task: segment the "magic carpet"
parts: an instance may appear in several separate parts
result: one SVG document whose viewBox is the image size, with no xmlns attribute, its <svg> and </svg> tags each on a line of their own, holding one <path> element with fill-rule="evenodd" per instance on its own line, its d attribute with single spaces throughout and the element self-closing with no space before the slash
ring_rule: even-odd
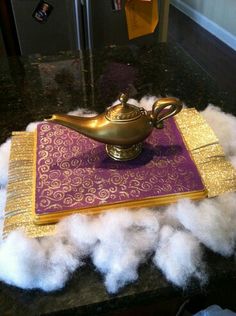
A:
<svg viewBox="0 0 236 316">
<path fill-rule="evenodd" d="M 48 212 L 42 212 L 42 201 L 45 203 L 48 192 L 44 185 L 43 189 L 46 194 L 39 202 L 37 195 L 43 197 L 42 192 L 38 195 L 36 193 L 38 187 L 34 176 L 36 168 L 36 161 L 34 153 L 36 152 L 36 133 L 32 132 L 17 132 L 13 134 L 10 162 L 7 203 L 6 204 L 4 230 L 4 236 L 17 228 L 23 229 L 29 237 L 38 237 L 52 234 L 55 228 L 55 224 L 44 224 L 48 222 L 55 222 L 55 216 L 54 218 L 51 211 L 48 217 Z M 201 198 L 206 196 L 204 185 L 207 192 L 207 197 L 213 197 L 226 192 L 232 192 L 236 190 L 236 175 L 235 170 L 227 160 L 217 138 L 206 122 L 195 109 L 186 109 L 177 115 L 175 119 L 177 126 L 181 133 L 190 155 L 194 161 L 201 176 L 201 180 L 189 181 L 197 187 L 189 187 L 189 191 L 187 190 L 180 192 L 179 197 Z M 156 206 L 162 204 L 167 204 L 168 199 L 163 203 L 159 203 L 158 198 L 152 195 L 151 203 L 147 203 L 146 197 L 141 196 L 141 203 L 130 204 L 130 206 Z M 96 212 L 115 206 L 112 202 L 104 204 L 104 198 Z M 88 207 L 86 213 L 95 213 L 94 208 Z M 43 179 L 46 173 L 37 174 L 39 179 Z M 82 205 L 77 205 L 74 211 L 80 211 Z M 37 171 L 45 167 L 45 163 L 44 166 L 37 165 Z M 126 200 L 124 204 L 117 204 L 118 207 L 124 205 L 129 206 Z M 177 200 L 169 198 L 169 204 Z M 43 157 L 43 153 L 38 157 L 38 161 Z M 198 191 L 198 194 L 185 194 L 189 193 Z M 38 207 L 38 214 L 36 205 L 41 203 L 41 207 Z M 36 225 L 37 219 L 39 223 L 44 225 Z M 204 186 L 200 183 L 202 178 Z M 97 156 L 102 156 L 100 151 Z M 56 214 L 60 214 L 56 208 Z M 52 172 L 56 173 L 55 167 Z M 60 200 L 59 195 L 56 200 Z M 50 127 L 45 125 L 46 129 Z M 74 213 L 69 211 L 68 214 Z M 177 144 L 172 143 L 172 146 Z M 174 196 L 170 194 L 169 197 Z M 69 200 L 67 195 L 67 202 Z M 65 206 L 62 210 L 65 210 Z"/>
</svg>

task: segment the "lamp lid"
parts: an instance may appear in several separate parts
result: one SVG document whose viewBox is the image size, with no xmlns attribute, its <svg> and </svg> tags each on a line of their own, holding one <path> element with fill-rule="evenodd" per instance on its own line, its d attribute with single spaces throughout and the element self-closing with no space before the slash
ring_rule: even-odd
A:
<svg viewBox="0 0 236 316">
<path fill-rule="evenodd" d="M 119 97 L 120 104 L 115 105 L 108 108 L 105 114 L 105 116 L 108 120 L 116 122 L 125 121 L 130 121 L 135 120 L 141 116 L 142 114 L 141 109 L 136 106 L 131 104 L 127 104 L 128 98 L 127 94 L 121 93 Z"/>
</svg>

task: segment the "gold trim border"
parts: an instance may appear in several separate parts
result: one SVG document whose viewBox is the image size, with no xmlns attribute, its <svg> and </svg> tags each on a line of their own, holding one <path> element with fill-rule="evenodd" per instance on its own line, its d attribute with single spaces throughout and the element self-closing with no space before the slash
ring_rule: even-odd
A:
<svg viewBox="0 0 236 316">
<path fill-rule="evenodd" d="M 218 139 L 211 128 L 201 114 L 194 108 L 182 110 L 179 114 L 175 116 L 175 119 L 190 153 L 199 171 L 205 186 L 208 192 L 208 197 L 214 197 L 227 192 L 232 192 L 236 191 L 236 170 L 232 165 L 225 155 L 222 147 L 219 143 Z"/>
<path fill-rule="evenodd" d="M 55 229 L 55 225 L 50 225 L 38 226 L 33 223 L 32 211 L 34 204 L 34 196 L 35 188 L 34 182 L 35 180 L 33 176 L 35 164 L 34 161 L 34 151 L 35 147 L 36 133 L 32 132 L 13 132 L 12 136 L 10 157 L 8 182 L 7 189 L 7 198 L 5 210 L 5 214 L 3 232 L 3 239 L 13 230 L 20 229 L 24 231 L 27 236 L 32 237 L 40 237 L 54 234 Z"/>
</svg>

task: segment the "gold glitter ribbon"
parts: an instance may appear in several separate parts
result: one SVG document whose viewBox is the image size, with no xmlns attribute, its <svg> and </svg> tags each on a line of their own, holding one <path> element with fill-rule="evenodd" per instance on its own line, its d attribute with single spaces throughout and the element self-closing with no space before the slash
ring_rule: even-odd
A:
<svg viewBox="0 0 236 316">
<path fill-rule="evenodd" d="M 39 225 L 34 224 L 32 213 L 34 203 L 35 161 L 36 141 L 36 133 L 32 132 L 14 132 L 12 138 L 9 171 L 9 178 L 7 190 L 7 198 L 3 234 L 4 238 L 12 231 L 20 228 L 30 237 L 40 237 L 48 235 L 52 235 L 55 231 L 55 225 L 51 224 Z M 213 197 L 223 193 L 236 191 L 236 171 L 226 157 L 214 133 L 205 120 L 195 109 L 184 109 L 175 117 L 178 127 L 181 132 L 187 147 L 193 158 L 208 192 L 208 197 Z"/>
<path fill-rule="evenodd" d="M 208 197 L 214 197 L 227 192 L 232 192 L 236 191 L 236 170 L 226 158 L 222 147 L 213 131 L 204 118 L 194 109 L 194 108 L 182 110 L 175 118 L 182 135 L 202 178 L 203 181 L 208 192 Z"/>
<path fill-rule="evenodd" d="M 35 157 L 34 153 L 36 144 L 36 133 L 30 132 L 14 132 L 12 136 L 11 151 L 10 155 L 9 172 L 7 191 L 7 200 L 6 204 L 3 234 L 3 239 L 12 231 L 18 229 L 22 230 L 30 237 L 40 237 L 53 234 L 56 225 L 46 225 L 38 226 L 34 224 L 32 213 L 34 200 L 33 196 L 34 178 Z"/>
</svg>

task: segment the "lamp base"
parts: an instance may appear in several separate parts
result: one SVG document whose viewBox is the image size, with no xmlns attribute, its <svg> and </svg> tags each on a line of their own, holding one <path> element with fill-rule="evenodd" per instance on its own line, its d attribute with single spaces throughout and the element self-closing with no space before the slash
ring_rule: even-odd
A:
<svg viewBox="0 0 236 316">
<path fill-rule="evenodd" d="M 110 157 L 115 160 L 120 161 L 125 161 L 134 159 L 141 153 L 142 149 L 142 143 L 138 143 L 131 146 L 126 146 L 106 145 L 106 151 L 109 156 Z"/>
</svg>

